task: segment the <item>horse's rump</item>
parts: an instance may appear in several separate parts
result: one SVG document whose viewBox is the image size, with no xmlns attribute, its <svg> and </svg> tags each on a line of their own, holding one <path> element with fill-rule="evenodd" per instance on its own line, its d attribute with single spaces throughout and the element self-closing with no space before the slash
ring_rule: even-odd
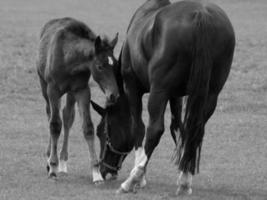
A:
<svg viewBox="0 0 267 200">
<path fill-rule="evenodd" d="M 188 96 L 184 119 L 184 128 L 181 134 L 181 145 L 177 152 L 177 164 L 179 164 L 179 169 L 185 172 L 190 172 L 193 174 L 199 171 L 199 166 L 202 142 L 205 130 L 204 129 L 206 121 L 206 115 L 205 110 L 207 106 L 207 97 L 210 92 L 210 85 L 216 84 L 210 81 L 212 75 L 220 79 L 220 76 L 227 77 L 229 73 L 230 67 L 225 66 L 225 69 L 221 69 L 220 74 L 212 74 L 213 67 L 221 67 L 219 66 L 214 66 L 216 58 L 223 57 L 231 63 L 233 51 L 235 43 L 234 33 L 231 25 L 226 15 L 219 10 L 216 10 L 217 7 L 208 8 L 204 7 L 202 9 L 195 11 L 193 21 L 193 38 L 192 59 L 192 63 L 189 77 L 187 85 L 187 92 Z M 216 93 L 219 93 L 225 82 L 224 80 L 220 84 Z M 218 15 L 213 15 L 210 10 L 221 14 L 218 19 Z M 226 42 L 225 46 L 219 46 L 221 41 Z M 217 26 L 222 21 L 228 23 Z M 228 33 L 225 35 L 220 34 L 220 31 Z M 227 49 L 229 52 L 226 54 Z"/>
</svg>

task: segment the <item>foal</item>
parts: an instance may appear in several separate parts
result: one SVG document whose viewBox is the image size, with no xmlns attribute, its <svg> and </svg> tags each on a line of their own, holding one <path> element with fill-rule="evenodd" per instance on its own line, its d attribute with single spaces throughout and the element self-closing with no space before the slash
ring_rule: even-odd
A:
<svg viewBox="0 0 267 200">
<path fill-rule="evenodd" d="M 88 83 L 91 74 L 106 96 L 107 104 L 114 104 L 119 94 L 112 67 L 116 61 L 113 55 L 113 51 L 118 39 L 118 33 L 114 39 L 110 41 L 106 38 L 102 40 L 93 33 L 91 29 L 81 22 L 71 18 L 61 18 L 52 20 L 45 24 L 41 32 L 40 38 L 39 55 L 37 62 L 37 68 L 43 96 L 46 102 L 46 110 L 49 122 L 50 134 L 50 138 L 47 153 L 48 159 L 47 168 L 49 177 L 56 177 L 56 172 L 62 172 L 67 173 L 68 147 L 68 143 L 69 131 L 73 123 L 75 111 L 74 108 L 76 102 L 78 103 L 79 111 L 83 120 L 82 125 L 84 137 L 89 147 L 91 165 L 92 169 L 93 183 L 104 181 L 98 169 L 98 161 L 95 150 L 94 141 L 94 129 L 90 114 L 90 99 L 91 95 Z M 57 145 L 61 130 L 62 125 L 62 121 L 60 117 L 60 113 L 61 97 L 66 93 L 66 104 L 63 110 L 63 116 L 64 138 L 59 161 L 57 154 Z"/>
</svg>

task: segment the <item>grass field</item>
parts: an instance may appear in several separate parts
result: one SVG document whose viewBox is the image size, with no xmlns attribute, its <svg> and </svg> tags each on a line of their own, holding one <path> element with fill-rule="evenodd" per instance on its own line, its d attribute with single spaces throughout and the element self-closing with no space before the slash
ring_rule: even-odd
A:
<svg viewBox="0 0 267 200">
<path fill-rule="evenodd" d="M 207 125 L 202 154 L 201 173 L 193 179 L 193 194 L 189 197 L 175 197 L 177 171 L 170 158 L 174 148 L 168 128 L 154 154 L 148 168 L 148 186 L 137 194 L 116 196 L 115 191 L 130 172 L 133 162 L 133 154 L 129 155 L 123 166 L 118 179 L 112 183 L 108 182 L 98 187 L 92 184 L 92 179 L 89 173 L 88 149 L 81 132 L 81 127 L 78 114 L 70 136 L 69 161 L 69 172 L 68 176 L 62 176 L 55 182 L 48 179 L 45 168 L 46 162 L 45 151 L 48 140 L 48 125 L 45 113 L 45 103 L 40 92 L 39 84 L 35 70 L 35 61 L 37 50 L 39 32 L 44 23 L 53 18 L 67 16 L 74 17 L 87 23 L 95 32 L 108 35 L 112 38 L 116 32 L 120 32 L 120 40 L 116 51 L 117 55 L 122 43 L 128 23 L 134 11 L 144 0 L 56 0 L 0 0 L 0 7 L 0 152 L 0 200 L 63 199 L 93 199 L 97 200 L 112 199 L 134 199 L 165 200 L 169 199 L 236 200 L 267 200 L 267 51 L 267 0 L 213 0 L 227 12 L 234 26 L 236 32 L 237 42 L 233 67 L 227 83 L 220 97 L 217 110 Z M 92 95 L 94 100 L 103 102 L 104 98 L 99 90 L 92 81 Z M 99 118 L 96 113 L 92 113 L 94 124 L 98 124 Z M 169 110 L 166 111 L 166 129 L 170 122 Z M 147 113 L 144 109 L 144 121 L 147 121 Z"/>
</svg>

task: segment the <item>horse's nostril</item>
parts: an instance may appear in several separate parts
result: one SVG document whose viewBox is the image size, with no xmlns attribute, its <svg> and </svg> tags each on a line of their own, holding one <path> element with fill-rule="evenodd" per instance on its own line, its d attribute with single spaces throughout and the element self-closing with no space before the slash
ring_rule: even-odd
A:
<svg viewBox="0 0 267 200">
<path fill-rule="evenodd" d="M 115 95 L 113 94 L 111 94 L 109 98 L 109 101 L 112 103 L 114 103 L 116 98 L 115 99 Z"/>
<path fill-rule="evenodd" d="M 120 95 L 117 95 L 111 94 L 108 98 L 109 103 L 113 104 L 114 103 L 115 103 L 119 96 Z"/>
</svg>

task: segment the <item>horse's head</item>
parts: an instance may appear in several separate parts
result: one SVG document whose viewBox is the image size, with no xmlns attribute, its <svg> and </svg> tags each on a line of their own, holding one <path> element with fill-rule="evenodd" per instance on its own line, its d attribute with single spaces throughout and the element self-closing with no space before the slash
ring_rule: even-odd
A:
<svg viewBox="0 0 267 200">
<path fill-rule="evenodd" d="M 124 160 L 133 147 L 134 141 L 131 132 L 131 119 L 130 115 L 129 106 L 125 95 L 120 95 L 120 96 L 115 104 L 104 109 L 95 103 L 91 102 L 93 107 L 102 117 L 101 121 L 97 127 L 97 136 L 99 137 L 101 150 L 100 153 L 100 171 L 102 175 L 105 179 L 107 174 L 111 174 L 111 178 L 115 178 Z"/>
<path fill-rule="evenodd" d="M 117 43 L 118 39 L 118 33 L 113 40 L 109 40 L 106 38 L 102 39 L 98 36 L 96 38 L 94 43 L 95 47 L 95 54 L 94 58 L 93 63 L 91 66 L 91 72 L 94 79 L 99 85 L 105 94 L 107 99 L 107 104 L 114 104 L 119 96 L 119 92 L 114 73 L 113 67 L 116 66 L 117 62 L 113 54 L 113 51 Z"/>
</svg>

